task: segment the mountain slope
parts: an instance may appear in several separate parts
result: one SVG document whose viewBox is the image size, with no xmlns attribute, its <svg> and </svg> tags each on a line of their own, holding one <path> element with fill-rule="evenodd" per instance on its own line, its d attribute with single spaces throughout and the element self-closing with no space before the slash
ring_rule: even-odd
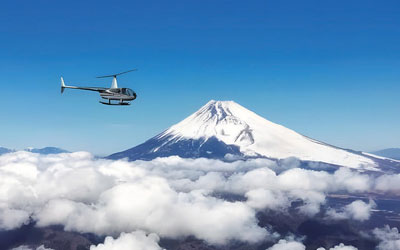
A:
<svg viewBox="0 0 400 250">
<path fill-rule="evenodd" d="M 378 150 L 380 151 L 371 152 L 371 153 L 376 155 L 393 159 L 398 160 L 400 160 L 400 148 L 387 148 L 389 149 Z"/>
<path fill-rule="evenodd" d="M 233 157 L 264 157 L 276 159 L 291 157 L 296 157 L 304 161 L 313 161 L 345 166 L 353 168 L 361 168 L 374 169 L 377 165 L 372 158 L 361 154 L 332 146 L 304 136 L 292 130 L 264 119 L 253 112 L 232 101 L 216 101 L 212 100 L 205 105 L 196 112 L 185 119 L 169 128 L 165 131 L 142 144 L 122 152 L 111 155 L 107 158 L 116 159 L 127 157 L 131 160 L 142 159 L 146 160 L 161 156 L 177 155 L 190 158 L 199 157 L 216 158 Z"/>
<path fill-rule="evenodd" d="M 12 152 L 14 152 L 14 150 L 3 147 L 0 147 L 0 155 Z"/>
<path fill-rule="evenodd" d="M 50 154 L 68 153 L 70 152 L 68 151 L 60 148 L 54 147 L 46 147 L 42 148 L 28 148 L 24 150 L 32 153 L 36 153 L 45 155 Z"/>
</svg>

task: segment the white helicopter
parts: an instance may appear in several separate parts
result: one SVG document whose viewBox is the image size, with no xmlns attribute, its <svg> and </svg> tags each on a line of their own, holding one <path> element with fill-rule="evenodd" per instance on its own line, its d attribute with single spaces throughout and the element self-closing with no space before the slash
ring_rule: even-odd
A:
<svg viewBox="0 0 400 250">
<path fill-rule="evenodd" d="M 102 104 L 109 105 L 115 105 L 119 106 L 124 105 L 130 105 L 130 101 L 136 100 L 137 95 L 132 89 L 128 88 L 118 88 L 117 81 L 117 76 L 130 72 L 135 71 L 138 69 L 133 69 L 127 71 L 116 74 L 96 77 L 101 78 L 113 77 L 112 83 L 110 88 L 96 87 L 87 87 L 67 86 L 64 82 L 63 77 L 61 77 L 61 94 L 63 93 L 65 88 L 76 89 L 87 90 L 92 91 L 96 91 L 100 93 L 101 98 L 108 100 L 108 102 L 102 101 L 98 101 Z"/>
</svg>

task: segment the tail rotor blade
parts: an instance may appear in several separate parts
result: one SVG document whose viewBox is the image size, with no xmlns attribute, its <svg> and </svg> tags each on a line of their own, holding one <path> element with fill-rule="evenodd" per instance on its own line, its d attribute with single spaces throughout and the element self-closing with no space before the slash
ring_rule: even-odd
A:
<svg viewBox="0 0 400 250">
<path fill-rule="evenodd" d="M 61 79 L 61 95 L 63 93 L 65 88 L 65 84 L 62 76 Z"/>
</svg>

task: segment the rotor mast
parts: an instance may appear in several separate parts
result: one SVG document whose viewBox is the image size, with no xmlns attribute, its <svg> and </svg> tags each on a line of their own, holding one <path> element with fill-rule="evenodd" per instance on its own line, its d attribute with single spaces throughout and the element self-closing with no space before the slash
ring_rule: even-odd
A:
<svg viewBox="0 0 400 250">
<path fill-rule="evenodd" d="M 118 88 L 117 81 L 117 77 L 115 76 L 113 76 L 112 85 L 111 83 L 111 88 Z"/>
</svg>

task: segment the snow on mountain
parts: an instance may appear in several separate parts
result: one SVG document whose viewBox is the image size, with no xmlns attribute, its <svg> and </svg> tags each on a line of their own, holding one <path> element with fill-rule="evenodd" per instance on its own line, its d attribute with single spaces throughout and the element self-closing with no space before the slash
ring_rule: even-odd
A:
<svg viewBox="0 0 400 250">
<path fill-rule="evenodd" d="M 196 112 L 185 119 L 169 128 L 165 131 L 138 146 L 119 153 L 114 154 L 108 157 L 114 159 L 127 157 L 131 160 L 140 159 L 149 159 L 161 156 L 178 155 L 184 157 L 202 157 L 217 158 L 226 155 L 235 155 L 243 157 L 264 157 L 276 159 L 281 159 L 289 157 L 295 157 L 305 161 L 321 162 L 353 168 L 375 169 L 377 164 L 372 157 L 367 157 L 359 153 L 332 146 L 307 137 L 285 127 L 267 120 L 251 111 L 232 101 L 217 101 L 211 100 Z"/>
</svg>

